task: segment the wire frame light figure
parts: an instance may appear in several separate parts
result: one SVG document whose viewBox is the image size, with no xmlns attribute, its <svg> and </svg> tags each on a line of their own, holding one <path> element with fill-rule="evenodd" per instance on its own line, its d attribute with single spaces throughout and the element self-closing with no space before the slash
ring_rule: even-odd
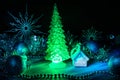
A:
<svg viewBox="0 0 120 80">
<path fill-rule="evenodd" d="M 8 12 L 9 15 L 13 18 L 14 22 L 10 22 L 11 27 L 12 25 L 12 29 L 11 29 L 7 32 L 13 32 L 18 33 L 13 37 L 18 38 L 21 40 L 29 40 L 30 36 L 34 34 L 39 34 L 43 33 L 44 34 L 43 32 L 39 31 L 39 27 L 40 29 L 41 25 L 36 25 L 36 24 L 38 21 L 43 15 L 42 15 L 39 17 L 35 19 L 33 19 L 34 17 L 34 15 L 29 16 L 28 13 L 27 8 L 26 6 L 26 11 L 24 15 L 23 16 L 21 12 L 19 12 L 19 17 L 15 17 L 12 13 Z"/>
</svg>

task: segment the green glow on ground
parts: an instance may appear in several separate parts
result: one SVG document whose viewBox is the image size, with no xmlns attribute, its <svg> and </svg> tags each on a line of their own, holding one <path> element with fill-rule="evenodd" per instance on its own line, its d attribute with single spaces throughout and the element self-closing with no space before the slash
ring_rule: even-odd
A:
<svg viewBox="0 0 120 80">
<path fill-rule="evenodd" d="M 54 63 L 53 62 L 49 64 L 49 67 L 52 68 L 65 68 L 66 66 L 66 64 L 64 62 Z"/>
<path fill-rule="evenodd" d="M 31 65 L 30 69 L 26 69 L 22 74 L 26 75 L 30 75 L 28 76 L 33 75 L 31 76 L 42 74 L 67 74 L 79 76 L 82 74 L 82 75 L 87 73 L 96 71 L 101 70 L 108 70 L 108 65 L 105 63 L 100 63 L 102 62 L 98 63 L 95 63 L 87 67 L 81 68 L 77 68 L 72 65 L 71 60 L 68 61 L 63 62 L 64 65 L 65 63 L 65 67 L 64 68 L 60 68 L 59 66 L 59 68 L 55 68 L 53 67 L 55 63 L 54 64 L 50 61 L 42 61 L 34 63 Z M 62 65 L 63 67 L 62 63 L 61 63 L 57 64 L 60 66 Z M 52 67 L 49 67 L 49 65 L 52 65 Z"/>
<path fill-rule="evenodd" d="M 65 64 L 67 63 L 61 62 L 57 63 L 53 63 L 50 61 L 41 61 L 43 62 L 39 62 L 32 64 L 30 68 L 28 68 L 21 73 L 22 74 L 34 75 L 41 74 L 57 74 L 61 73 L 61 74 L 65 72 L 65 69 L 67 65 Z M 50 66 L 51 66 L 51 67 L 50 68 Z"/>
</svg>

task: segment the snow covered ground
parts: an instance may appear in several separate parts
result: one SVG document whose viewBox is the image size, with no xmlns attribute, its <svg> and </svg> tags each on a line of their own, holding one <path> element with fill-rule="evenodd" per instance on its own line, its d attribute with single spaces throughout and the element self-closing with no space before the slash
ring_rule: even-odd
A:
<svg viewBox="0 0 120 80">
<path fill-rule="evenodd" d="M 49 64 L 52 62 L 48 61 L 42 60 L 44 61 L 37 61 L 33 63 L 32 63 L 31 67 L 25 70 L 21 75 L 21 77 L 19 77 L 20 75 L 18 77 L 16 76 L 11 76 L 7 77 L 7 80 L 32 80 L 30 79 L 35 80 L 119 80 L 120 78 L 120 77 L 114 76 L 116 75 L 111 74 L 108 66 L 107 63 L 103 62 L 98 62 L 89 64 L 87 67 L 74 67 L 72 64 L 71 60 L 66 61 L 63 63 L 66 63 L 66 67 L 62 68 L 53 68 L 49 67 Z"/>
<path fill-rule="evenodd" d="M 92 73 L 99 71 L 107 71 L 105 72 L 109 71 L 109 69 L 107 63 L 99 62 L 94 63 L 89 65 L 86 67 L 75 67 L 73 66 L 71 61 L 64 62 L 66 63 L 66 67 L 64 68 L 50 68 L 49 65 L 51 62 L 49 61 L 38 61 L 40 62 L 33 63 L 30 68 L 23 72 L 22 74 L 32 75 L 43 74 L 66 74 L 78 76 Z"/>
</svg>

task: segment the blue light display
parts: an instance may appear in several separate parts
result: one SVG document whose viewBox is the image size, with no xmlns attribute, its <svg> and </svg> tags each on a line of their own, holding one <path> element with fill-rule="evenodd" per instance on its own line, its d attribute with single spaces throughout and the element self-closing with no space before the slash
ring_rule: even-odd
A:
<svg viewBox="0 0 120 80">
<path fill-rule="evenodd" d="M 16 48 L 17 48 L 17 52 L 19 56 L 20 55 L 27 54 L 28 52 L 28 50 L 27 46 L 23 43 L 19 43 Z"/>
<path fill-rule="evenodd" d="M 86 45 L 87 47 L 91 52 L 96 53 L 98 50 L 98 44 L 94 41 L 89 41 L 89 43 L 88 41 Z"/>
</svg>

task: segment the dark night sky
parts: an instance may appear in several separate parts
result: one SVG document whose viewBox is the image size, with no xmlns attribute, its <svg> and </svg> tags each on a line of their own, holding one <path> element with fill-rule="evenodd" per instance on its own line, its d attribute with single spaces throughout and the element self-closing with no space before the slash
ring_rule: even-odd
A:
<svg viewBox="0 0 120 80">
<path fill-rule="evenodd" d="M 40 19 L 41 20 L 37 23 L 43 25 L 41 29 L 43 31 L 47 32 L 47 31 L 49 28 L 50 23 L 53 9 L 53 5 L 55 1 L 56 2 L 59 10 L 60 15 L 62 18 L 62 22 L 66 31 L 69 30 L 71 31 L 71 33 L 79 35 L 82 29 L 86 29 L 92 26 L 101 31 L 113 33 L 120 33 L 119 29 L 118 29 L 120 26 L 120 8 L 114 6 L 114 9 L 111 5 L 115 4 L 114 3 L 107 0 L 101 1 L 96 0 L 96 2 L 92 2 L 91 0 L 88 2 L 84 0 L 64 0 L 55 0 L 57 1 L 51 0 L 8 0 L 0 0 L 0 31 L 2 31 L 6 29 L 9 25 L 10 18 L 7 12 L 8 11 L 9 11 L 16 16 L 18 16 L 18 12 L 20 12 L 24 13 L 25 9 L 26 3 L 28 4 L 28 10 L 29 14 L 34 14 L 36 18 L 42 14 L 45 15 Z"/>
</svg>

